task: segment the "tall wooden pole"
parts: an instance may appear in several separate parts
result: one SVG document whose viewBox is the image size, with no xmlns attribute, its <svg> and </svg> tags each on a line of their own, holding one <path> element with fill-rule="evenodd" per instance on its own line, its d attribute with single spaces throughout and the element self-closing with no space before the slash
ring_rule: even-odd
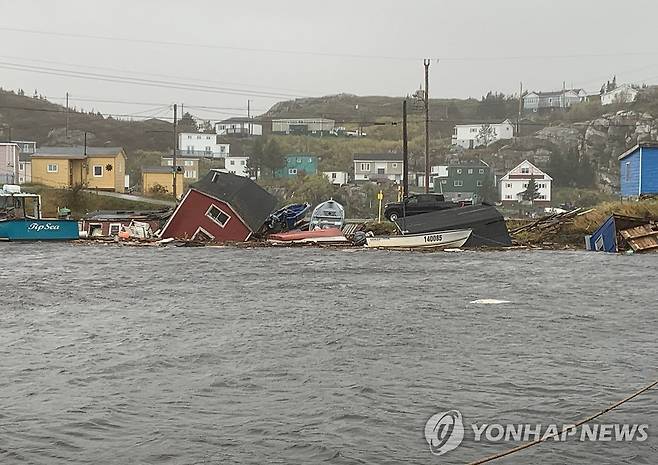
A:
<svg viewBox="0 0 658 465">
<path fill-rule="evenodd" d="M 429 76 L 429 72 L 430 60 L 425 58 L 424 62 L 425 74 L 425 103 L 425 172 L 425 193 L 429 193 L 430 166 L 429 147 Z"/>
<path fill-rule="evenodd" d="M 66 125 L 65 138 L 67 143 L 68 143 L 69 137 L 69 93 L 67 90 L 66 95 Z"/>
<path fill-rule="evenodd" d="M 406 198 L 408 195 L 408 142 L 407 119 L 407 102 L 406 98 L 403 102 L 403 122 L 402 120 L 403 130 L 403 178 L 402 199 Z"/>
<path fill-rule="evenodd" d="M 177 199 L 177 182 L 176 184 L 177 176 L 177 168 L 178 170 L 177 161 L 178 142 L 177 127 L 177 104 L 173 104 L 173 134 L 174 138 L 173 151 L 173 186 L 172 191 L 175 199 Z"/>
<path fill-rule="evenodd" d="M 523 104 L 523 85 L 521 81 L 520 86 L 519 101 L 518 112 L 516 130 L 517 134 L 515 136 L 520 137 L 520 122 L 522 114 Z"/>
</svg>

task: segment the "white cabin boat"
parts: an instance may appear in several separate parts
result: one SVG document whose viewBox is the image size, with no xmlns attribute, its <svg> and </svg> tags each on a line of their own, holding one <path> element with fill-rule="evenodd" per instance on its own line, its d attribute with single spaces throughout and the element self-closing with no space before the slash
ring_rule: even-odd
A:
<svg viewBox="0 0 658 465">
<path fill-rule="evenodd" d="M 405 249 L 408 248 L 458 248 L 464 245 L 472 233 L 472 229 L 466 229 L 462 230 L 454 230 L 440 231 L 417 234 L 410 234 L 394 236 L 370 237 L 366 238 L 366 247 L 371 248 Z"/>
</svg>

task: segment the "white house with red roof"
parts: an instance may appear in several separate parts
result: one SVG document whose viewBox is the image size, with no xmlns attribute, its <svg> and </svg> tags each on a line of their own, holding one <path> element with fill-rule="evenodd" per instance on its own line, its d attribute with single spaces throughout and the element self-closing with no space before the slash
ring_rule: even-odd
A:
<svg viewBox="0 0 658 465">
<path fill-rule="evenodd" d="M 523 194 L 527 190 L 530 179 L 534 179 L 535 184 L 537 187 L 538 196 L 533 203 L 538 204 L 549 204 L 551 200 L 552 184 L 553 179 L 549 175 L 538 168 L 527 160 L 524 160 L 500 179 L 500 199 L 503 204 L 514 204 L 523 201 Z"/>
</svg>

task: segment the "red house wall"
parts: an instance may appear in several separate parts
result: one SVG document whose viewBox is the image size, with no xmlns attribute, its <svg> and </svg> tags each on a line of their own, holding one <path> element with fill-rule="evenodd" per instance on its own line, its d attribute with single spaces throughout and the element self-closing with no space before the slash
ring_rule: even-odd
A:
<svg viewBox="0 0 658 465">
<path fill-rule="evenodd" d="M 235 211 L 226 203 L 212 198 L 192 189 L 189 192 L 164 229 L 162 236 L 164 238 L 191 239 L 200 226 L 214 237 L 216 241 L 245 241 L 249 236 L 251 231 L 241 220 Z M 205 215 L 212 204 L 231 217 L 223 228 Z"/>
</svg>

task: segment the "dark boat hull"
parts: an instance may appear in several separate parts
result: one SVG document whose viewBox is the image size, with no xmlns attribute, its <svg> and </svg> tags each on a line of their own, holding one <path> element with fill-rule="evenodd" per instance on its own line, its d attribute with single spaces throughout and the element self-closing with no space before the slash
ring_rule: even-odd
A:
<svg viewBox="0 0 658 465">
<path fill-rule="evenodd" d="M 399 229 L 405 234 L 416 234 L 442 230 L 452 230 L 471 229 L 472 233 L 463 247 L 480 247 L 484 246 L 495 247 L 506 247 L 512 245 L 504 218 L 496 208 L 490 205 L 482 204 L 431 212 L 397 219 L 396 223 Z"/>
</svg>

